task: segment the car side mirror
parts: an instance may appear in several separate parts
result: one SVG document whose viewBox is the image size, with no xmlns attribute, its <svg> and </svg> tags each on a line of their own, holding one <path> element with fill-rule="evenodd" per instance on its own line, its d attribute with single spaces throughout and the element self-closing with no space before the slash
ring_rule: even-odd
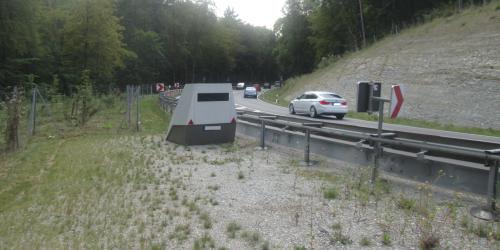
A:
<svg viewBox="0 0 500 250">
<path fill-rule="evenodd" d="M 294 99 L 300 100 L 301 98 L 301 96 L 298 96 Z"/>
</svg>

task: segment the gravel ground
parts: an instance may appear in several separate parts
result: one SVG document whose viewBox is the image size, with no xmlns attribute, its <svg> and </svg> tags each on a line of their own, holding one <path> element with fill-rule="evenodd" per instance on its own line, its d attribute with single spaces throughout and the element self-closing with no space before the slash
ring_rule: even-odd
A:
<svg viewBox="0 0 500 250">
<path fill-rule="evenodd" d="M 356 91 L 356 82 L 370 80 L 383 82 L 383 95 L 388 97 L 390 93 L 390 86 L 394 84 L 403 84 L 405 88 L 405 102 L 400 116 L 410 118 L 435 121 L 445 124 L 500 129 L 500 10 L 495 10 L 496 2 L 485 7 L 468 10 L 461 14 L 436 20 L 427 24 L 404 31 L 400 35 L 386 38 L 365 50 L 349 55 L 327 68 L 298 79 L 296 85 L 299 86 L 287 95 L 288 100 L 307 89 L 330 90 L 341 94 L 348 99 L 351 109 L 355 109 Z"/>
<path fill-rule="evenodd" d="M 373 248 L 418 249 L 422 238 L 432 243 L 432 236 L 439 240 L 441 248 L 460 249 L 493 249 L 499 246 L 495 240 L 498 223 L 488 224 L 472 219 L 467 213 L 472 203 L 465 201 L 459 193 L 447 199 L 434 197 L 430 184 L 422 184 L 417 187 L 384 181 L 378 184 L 371 196 L 368 181 L 369 169 L 342 162 L 319 159 L 319 165 L 311 168 L 299 166 L 301 153 L 277 148 L 261 151 L 256 148 L 257 142 L 239 138 L 235 144 L 216 146 L 202 146 L 186 147 L 165 143 L 160 135 L 136 140 L 132 145 L 137 156 L 146 161 L 145 175 L 153 177 L 150 184 L 129 194 L 135 205 L 142 208 L 136 224 L 132 223 L 126 235 L 139 233 L 141 240 L 131 240 L 130 248 L 185 249 L 223 248 L 230 249 L 331 249 L 335 248 L 356 249 L 367 247 Z M 479 237 L 481 230 L 491 231 L 488 237 Z M 331 199 L 325 198 L 325 190 L 332 190 Z M 234 236 L 228 233 L 229 224 L 233 226 Z"/>
</svg>

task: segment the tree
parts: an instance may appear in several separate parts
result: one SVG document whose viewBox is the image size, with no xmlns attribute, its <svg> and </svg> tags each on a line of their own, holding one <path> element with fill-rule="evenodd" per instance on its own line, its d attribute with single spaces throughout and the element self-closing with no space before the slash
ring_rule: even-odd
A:
<svg viewBox="0 0 500 250">
<path fill-rule="evenodd" d="M 24 79 L 26 67 L 35 61 L 39 51 L 39 39 L 37 22 L 39 15 L 39 2 L 35 0 L 2 0 L 0 3 L 0 86 L 11 86 L 20 82 Z"/>
<path fill-rule="evenodd" d="M 91 77 L 102 90 L 112 81 L 115 71 L 120 68 L 124 67 L 124 58 L 136 56 L 125 48 L 122 34 L 123 28 L 120 24 L 118 19 L 114 14 L 115 8 L 113 0 L 77 0 L 76 4 L 71 11 L 65 27 L 64 34 L 65 42 L 63 50 L 64 62 L 66 69 L 76 74 L 89 69 Z"/>
<path fill-rule="evenodd" d="M 281 68 L 282 73 L 287 77 L 310 72 L 314 66 L 314 53 L 311 45 L 308 39 L 311 33 L 310 27 L 307 18 L 309 9 L 306 9 L 300 0 L 287 0 L 284 10 L 284 17 L 277 21 L 275 25 L 275 32 L 277 36 L 277 44 L 274 53 Z"/>
</svg>

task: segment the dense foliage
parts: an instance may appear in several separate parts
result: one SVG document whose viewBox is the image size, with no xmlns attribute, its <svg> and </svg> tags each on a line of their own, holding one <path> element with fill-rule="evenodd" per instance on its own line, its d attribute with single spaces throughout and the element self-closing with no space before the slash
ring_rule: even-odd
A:
<svg viewBox="0 0 500 250">
<path fill-rule="evenodd" d="M 8 86 L 19 85 L 27 85 L 27 75 L 36 75 L 35 82 L 53 87 L 54 79 L 57 79 L 56 91 L 71 94 L 78 89 L 82 73 L 88 71 L 96 90 L 106 92 L 126 84 L 142 84 L 160 82 L 204 82 L 270 81 L 278 78 L 277 66 L 272 53 L 275 41 L 273 32 L 263 27 L 255 27 L 247 24 L 240 20 L 235 12 L 229 8 L 221 19 L 215 16 L 213 2 L 206 0 L 188 1 L 168 0 L 1 0 L 0 8 L 0 92 Z"/>
<path fill-rule="evenodd" d="M 308 72 L 324 60 L 340 56 L 349 51 L 355 51 L 379 39 L 388 34 L 398 33 L 401 29 L 429 20 L 436 16 L 447 16 L 459 11 L 466 6 L 477 4 L 486 4 L 487 0 L 287 0 L 284 9 L 284 16 L 275 25 L 275 32 L 277 36 L 277 45 L 274 51 L 282 72 L 288 77 Z"/>
<path fill-rule="evenodd" d="M 390 33 L 396 33 L 401 29 L 432 17 L 434 9 L 439 8 L 442 14 L 453 13 L 467 4 L 485 4 L 485 0 L 287 0 L 283 10 L 283 17 L 276 22 L 274 31 L 244 23 L 233 10 L 228 9 L 223 17 L 216 17 L 212 0 L 1 0 L 0 5 L 0 95 L 11 85 L 28 85 L 28 76 L 35 76 L 34 83 L 44 84 L 54 92 L 71 94 L 78 89 L 83 73 L 87 71 L 95 91 L 106 92 L 126 84 L 142 84 L 160 82 L 210 82 L 271 81 L 309 72 L 324 60 L 361 48 Z"/>
</svg>

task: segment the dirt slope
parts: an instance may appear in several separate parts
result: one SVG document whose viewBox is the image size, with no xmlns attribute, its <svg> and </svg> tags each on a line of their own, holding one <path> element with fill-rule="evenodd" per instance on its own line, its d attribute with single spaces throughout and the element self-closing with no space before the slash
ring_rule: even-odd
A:
<svg viewBox="0 0 500 250">
<path fill-rule="evenodd" d="M 432 120 L 442 123 L 487 128 L 500 128 L 500 0 L 483 7 L 471 9 L 450 17 L 437 19 L 424 25 L 406 30 L 396 36 L 390 36 L 366 49 L 346 56 L 333 64 L 311 74 L 287 81 L 291 85 L 285 93 L 288 100 L 304 90 L 325 90 L 334 91 L 348 98 L 351 109 L 355 109 L 356 82 L 363 80 L 380 81 L 384 83 L 383 96 L 390 96 L 390 84 L 404 84 L 406 89 L 406 101 L 401 116 L 411 118 Z"/>
</svg>

